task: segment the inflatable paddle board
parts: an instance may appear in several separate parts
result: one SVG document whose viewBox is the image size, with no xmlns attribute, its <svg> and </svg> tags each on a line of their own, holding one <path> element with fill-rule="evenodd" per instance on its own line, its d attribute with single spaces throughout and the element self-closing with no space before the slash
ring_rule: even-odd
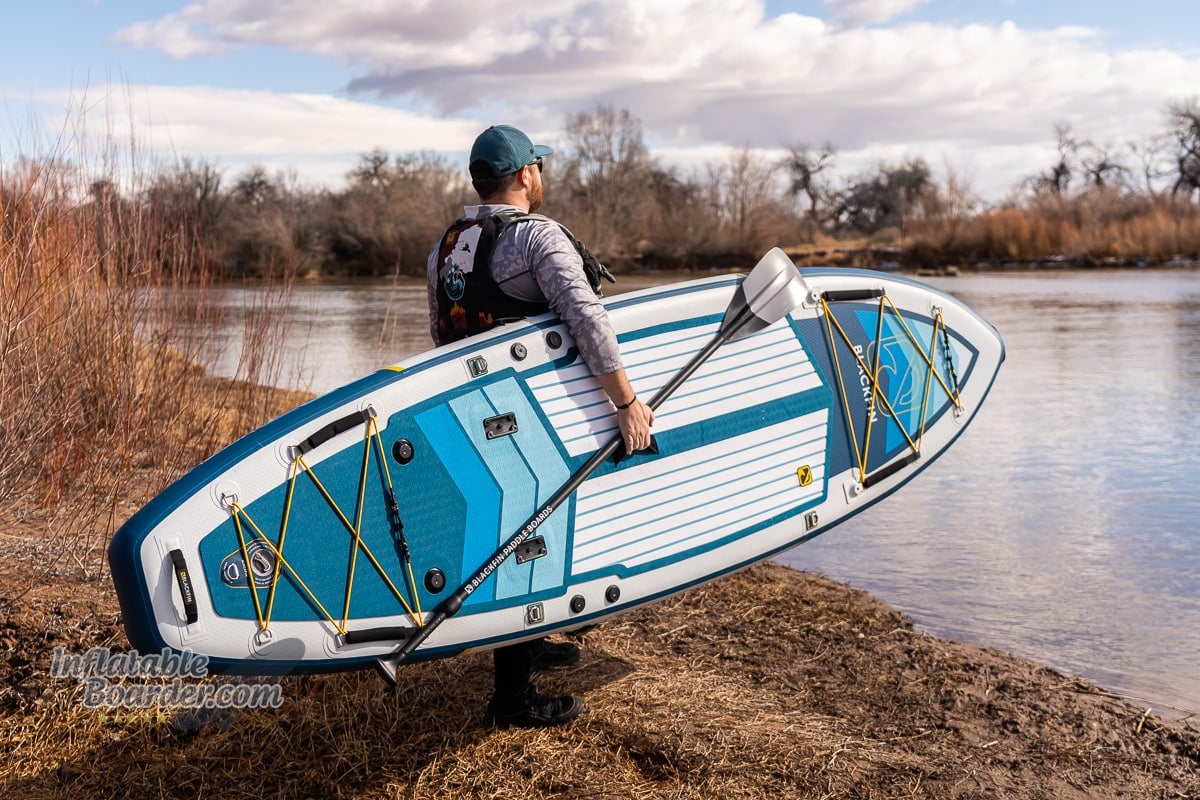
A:
<svg viewBox="0 0 1200 800">
<path fill-rule="evenodd" d="M 630 455 L 619 452 L 612 407 L 557 316 L 546 315 L 507 325 L 379 371 L 290 411 L 202 462 L 134 515 L 110 542 L 109 558 L 129 640 L 141 652 L 186 651 L 206 655 L 212 670 L 251 673 L 318 672 L 378 666 L 394 677 L 396 665 L 577 629 L 750 565 L 826 531 L 905 485 L 957 439 L 978 412 L 1004 358 L 1003 341 L 993 326 L 948 294 L 907 278 L 871 271 L 796 268 L 776 249 L 748 277 L 720 276 L 623 294 L 605 301 L 634 390 L 657 401 L 653 448 Z M 782 290 L 754 286 L 778 279 L 788 283 Z"/>
</svg>

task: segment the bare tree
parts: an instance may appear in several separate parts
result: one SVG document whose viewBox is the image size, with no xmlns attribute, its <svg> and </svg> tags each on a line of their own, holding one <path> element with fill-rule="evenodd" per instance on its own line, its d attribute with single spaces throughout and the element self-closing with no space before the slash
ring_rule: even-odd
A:
<svg viewBox="0 0 1200 800">
<path fill-rule="evenodd" d="M 1120 154 L 1114 153 L 1112 146 L 1091 144 L 1086 149 L 1080 161 L 1080 169 L 1087 185 L 1098 189 L 1127 187 L 1131 171 L 1121 160 Z"/>
<path fill-rule="evenodd" d="M 263 165 L 254 165 L 247 169 L 235 182 L 232 190 L 232 194 L 235 201 L 254 208 L 260 208 L 269 202 L 277 201 L 281 193 L 281 187 L 273 180 Z"/>
<path fill-rule="evenodd" d="M 728 160 L 722 192 L 724 207 L 723 215 L 730 225 L 731 243 L 738 250 L 751 252 L 761 249 L 766 231 L 769 226 L 773 200 L 778 194 L 778 165 L 766 160 L 745 146 L 731 154 Z"/>
<path fill-rule="evenodd" d="M 1176 179 L 1172 188 L 1172 193 L 1190 199 L 1193 194 L 1200 194 L 1200 102 L 1195 98 L 1169 103 L 1167 111 L 1170 137 L 1174 140 L 1176 150 L 1174 154 Z"/>
<path fill-rule="evenodd" d="M 562 187 L 571 193 L 572 206 L 565 214 L 569 225 L 599 253 L 608 255 L 628 249 L 631 244 L 628 238 L 637 227 L 631 200 L 640 192 L 648 189 L 645 179 L 651 160 L 644 142 L 641 122 L 627 110 L 602 105 L 590 112 L 581 112 L 568 118 L 566 128 L 568 144 Z"/>
<path fill-rule="evenodd" d="M 144 207 L 155 211 L 150 217 L 165 230 L 172 230 L 176 235 L 160 237 L 163 247 L 160 257 L 164 266 L 179 266 L 186 269 L 207 269 L 220 261 L 217 229 L 226 211 L 228 195 L 221 191 L 222 172 L 215 165 L 202 161 L 195 162 L 185 157 L 178 165 L 159 174 L 143 193 Z"/>
<path fill-rule="evenodd" d="M 946 161 L 944 167 L 946 178 L 944 195 L 941 197 L 940 212 L 943 217 L 957 221 L 961 221 L 967 219 L 977 211 L 982 200 L 972 187 L 972 175 L 963 172 L 952 164 Z"/>
<path fill-rule="evenodd" d="M 893 166 L 880 164 L 875 171 L 852 179 L 840 194 L 833 210 L 834 219 L 841 227 L 869 234 L 890 226 L 899 227 L 903 236 L 905 220 L 914 210 L 921 211 L 929 204 L 934 187 L 930 169 L 923 159 L 915 158 Z"/>
<path fill-rule="evenodd" d="M 347 178 L 350 182 L 377 187 L 383 187 L 389 181 L 390 163 L 390 155 L 377 147 L 369 153 L 362 154 L 358 164 L 348 172 Z"/>
<path fill-rule="evenodd" d="M 252 165 L 236 179 L 229 193 L 232 212 L 223 226 L 222 237 L 226 253 L 227 269 L 239 274 L 262 275 L 289 275 L 316 267 L 315 227 L 309 193 L 296 185 L 293 177 L 290 183 L 288 173 L 279 171 L 271 175 L 263 165 Z"/>
<path fill-rule="evenodd" d="M 1127 146 L 1129 151 L 1137 161 L 1140 168 L 1141 178 L 1145 191 L 1152 195 L 1157 193 L 1157 187 L 1164 178 L 1171 174 L 1170 159 L 1168 152 L 1169 142 L 1168 136 L 1154 136 L 1143 142 L 1130 141 Z"/>
<path fill-rule="evenodd" d="M 982 200 L 972 187 L 972 175 L 944 158 L 943 167 L 946 181 L 939 187 L 931 184 L 924 192 L 921 202 L 923 212 L 927 219 L 937 221 L 949 237 L 955 237 L 979 210 Z"/>
<path fill-rule="evenodd" d="M 817 149 L 804 144 L 793 145 L 784 160 L 784 167 L 792 178 L 788 191 L 793 196 L 805 195 L 809 201 L 808 218 L 815 227 L 819 223 L 818 205 L 828 193 L 828 187 L 821 175 L 833 167 L 835 151 L 831 144 L 827 143 Z"/>
<path fill-rule="evenodd" d="M 421 274 L 428 249 L 451 220 L 461 213 L 463 204 L 472 198 L 466 177 L 443 157 L 429 153 L 410 153 L 393 157 L 379 149 L 361 156 L 359 164 L 347 173 L 348 185 L 343 191 L 325 195 L 320 237 L 327 250 L 327 257 L 339 270 L 355 274 L 384 275 L 394 273 Z"/>
<path fill-rule="evenodd" d="M 158 177 L 148 190 L 148 201 L 156 207 L 203 229 L 213 225 L 223 212 L 227 200 L 221 191 L 222 173 L 215 165 L 204 161 L 193 162 L 190 158 L 183 158 L 177 166 Z"/>
<path fill-rule="evenodd" d="M 704 264 L 705 256 L 718 250 L 722 244 L 718 212 L 697 180 L 680 177 L 674 170 L 666 170 L 655 166 L 648 169 L 646 176 L 648 191 L 639 195 L 636 213 L 644 228 L 637 242 L 639 262 L 650 267 L 677 268 Z"/>
<path fill-rule="evenodd" d="M 1066 193 L 1073 177 L 1080 148 L 1086 143 L 1076 139 L 1071 130 L 1070 123 L 1060 122 L 1055 125 L 1058 157 L 1054 165 L 1047 171 L 1033 177 L 1030 181 L 1036 192 L 1045 192 L 1060 196 Z"/>
</svg>

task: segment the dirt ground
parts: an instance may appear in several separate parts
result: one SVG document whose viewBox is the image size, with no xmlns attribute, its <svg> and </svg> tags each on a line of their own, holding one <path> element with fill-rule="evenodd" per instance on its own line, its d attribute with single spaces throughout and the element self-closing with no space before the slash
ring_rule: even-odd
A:
<svg viewBox="0 0 1200 800">
<path fill-rule="evenodd" d="M 29 536 L 0 535 L 0 725 L 0 797 L 357 798 L 1200 798 L 1200 733 L 1185 722 L 1152 715 L 1090 684 L 995 650 L 941 640 L 919 633 L 903 615 L 859 590 L 769 563 L 604 624 L 581 637 L 582 663 L 539 678 L 539 689 L 583 693 L 588 708 L 573 724 L 550 730 L 495 730 L 484 724 L 483 711 L 490 689 L 490 654 L 480 653 L 404 668 L 402 686 L 392 691 L 372 672 L 282 678 L 283 705 L 279 709 L 226 712 L 206 721 L 189 712 L 85 709 L 79 683 L 49 675 L 52 650 L 80 653 L 95 645 L 127 650 L 113 591 L 107 580 L 84 580 L 65 565 L 52 580 L 31 587 L 21 580 L 46 544 Z"/>
</svg>

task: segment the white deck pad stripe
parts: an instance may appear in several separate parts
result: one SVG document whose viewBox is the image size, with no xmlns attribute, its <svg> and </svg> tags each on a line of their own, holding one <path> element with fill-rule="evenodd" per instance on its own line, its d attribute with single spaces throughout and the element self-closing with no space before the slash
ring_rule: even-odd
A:
<svg viewBox="0 0 1200 800">
<path fill-rule="evenodd" d="M 824 492 L 828 411 L 822 410 L 727 440 L 594 478 L 580 488 L 576 505 L 573 570 L 576 574 L 617 565 L 634 567 L 718 540 L 733 530 L 750 528 L 784 511 L 820 498 Z M 812 469 L 813 483 L 802 487 L 796 472 L 802 465 Z M 742 464 L 736 472 L 731 465 Z"/>
<path fill-rule="evenodd" d="M 655 434 L 776 400 L 821 386 L 819 376 L 789 324 L 776 324 L 758 334 L 724 345 L 656 412 Z M 570 455 L 577 456 L 598 450 L 615 431 L 616 417 L 603 391 L 580 360 L 529 380 L 528 385 Z M 622 348 L 627 374 L 637 394 L 647 400 L 718 332 L 717 324 L 691 329 L 671 331 L 637 340 Z"/>
</svg>

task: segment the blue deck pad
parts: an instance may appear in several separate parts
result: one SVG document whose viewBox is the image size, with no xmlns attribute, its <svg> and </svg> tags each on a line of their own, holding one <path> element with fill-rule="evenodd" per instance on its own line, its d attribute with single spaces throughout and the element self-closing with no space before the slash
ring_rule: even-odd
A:
<svg viewBox="0 0 1200 800">
<path fill-rule="evenodd" d="M 458 573 L 447 576 L 455 585 L 470 572 L 486 561 L 495 550 L 495 542 L 500 534 L 498 511 L 501 503 L 502 491 L 497 481 L 480 460 L 476 450 L 448 405 L 439 405 L 416 415 L 415 423 L 448 473 L 453 486 L 466 503 L 461 528 L 453 518 L 443 521 L 441 541 L 430 542 L 434 548 L 462 539 L 462 557 Z M 494 575 L 474 594 L 490 596 L 494 594 Z M 437 497 L 431 492 L 424 501 Z M 461 536 L 464 529 L 469 535 Z"/>
<path fill-rule="evenodd" d="M 307 593 L 287 570 L 281 571 L 269 617 L 275 620 L 319 620 L 325 618 L 308 592 L 337 620 L 343 616 L 354 548 L 353 536 L 308 475 L 301 473 L 296 480 L 283 548 L 284 558 L 307 587 Z M 243 576 L 236 580 L 222 579 L 219 565 L 232 563 L 241 567 L 239 540 L 232 517 L 205 536 L 199 544 L 206 582 L 218 615 L 255 620 L 255 605 Z M 373 450 L 369 460 L 362 518 L 361 541 L 368 547 L 396 587 L 401 589 L 401 565 L 387 516 L 377 454 Z M 315 466 L 313 471 L 348 520 L 355 520 L 362 468 L 363 444 L 352 445 Z M 361 549 L 354 560 L 350 618 L 397 614 L 402 606 Z M 247 506 L 246 513 L 272 542 L 278 546 L 288 487 L 287 481 Z M 269 592 L 267 584 L 256 588 L 262 611 L 266 615 Z M 257 536 L 248 523 L 242 524 L 246 544 L 252 544 Z"/>
<path fill-rule="evenodd" d="M 531 404 L 528 396 L 516 379 L 509 376 L 418 415 L 415 421 L 436 449 L 461 494 L 469 498 L 466 537 L 461 568 L 464 577 L 476 571 L 571 475 L 542 415 Z M 537 531 L 547 544 L 547 555 L 522 565 L 511 558 L 466 601 L 475 605 L 553 591 L 564 584 L 569 544 L 569 515 L 564 507 L 551 516 Z M 518 432 L 489 440 L 482 421 L 505 413 L 515 414 Z"/>
<path fill-rule="evenodd" d="M 571 474 L 555 440 L 547 429 L 544 415 L 534 409 L 526 392 L 512 379 L 485 387 L 484 393 L 499 413 L 515 412 L 519 428 L 516 434 L 504 438 L 516 451 L 533 476 L 535 491 L 533 504 L 519 514 L 520 518 L 514 526 L 502 529 L 502 540 L 513 534 L 569 479 Z M 530 577 L 522 594 L 543 592 L 563 586 L 565 579 L 570 543 L 569 507 L 565 504 L 538 528 L 538 535 L 546 539 L 548 554 L 529 563 Z"/>
</svg>

